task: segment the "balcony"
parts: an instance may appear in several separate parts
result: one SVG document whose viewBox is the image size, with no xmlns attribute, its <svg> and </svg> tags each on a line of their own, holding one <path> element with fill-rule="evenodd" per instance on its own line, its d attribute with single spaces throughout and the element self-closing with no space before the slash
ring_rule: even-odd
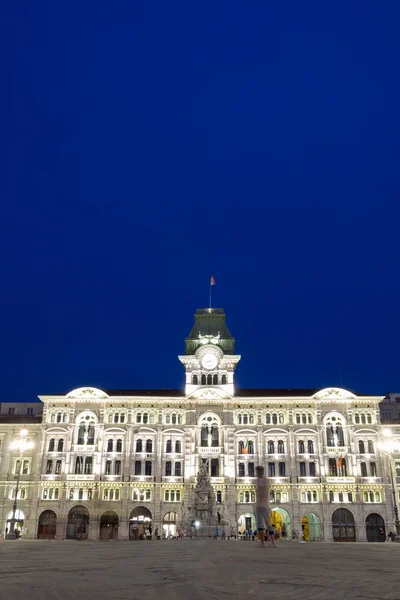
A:
<svg viewBox="0 0 400 600">
<path fill-rule="evenodd" d="M 325 446 L 326 453 L 327 453 L 331 455 L 339 455 L 347 454 L 349 450 L 349 446 Z"/>
<path fill-rule="evenodd" d="M 162 482 L 165 483 L 184 483 L 184 477 L 182 476 L 163 476 L 162 478 Z"/>
<path fill-rule="evenodd" d="M 319 483 L 320 481 L 320 477 L 312 477 L 302 476 L 297 478 L 299 484 L 300 483 L 312 483 L 310 484 Z"/>
<path fill-rule="evenodd" d="M 74 481 L 92 481 L 96 478 L 94 474 L 69 474 L 66 476 L 67 480 Z"/>
<path fill-rule="evenodd" d="M 209 455 L 216 456 L 221 454 L 222 452 L 222 447 L 201 447 L 201 446 L 197 448 L 199 454 L 204 455 Z"/>
<path fill-rule="evenodd" d="M 77 444 L 73 445 L 73 451 L 75 452 L 79 452 L 90 453 L 95 451 L 96 449 L 96 445 L 86 445 Z"/>
<path fill-rule="evenodd" d="M 348 477 L 336 476 L 338 477 L 332 476 L 326 476 L 325 479 L 326 483 L 355 483 L 355 477 Z"/>
<path fill-rule="evenodd" d="M 41 480 L 44 481 L 57 481 L 61 479 L 61 474 L 42 474 L 41 476 Z"/>
</svg>

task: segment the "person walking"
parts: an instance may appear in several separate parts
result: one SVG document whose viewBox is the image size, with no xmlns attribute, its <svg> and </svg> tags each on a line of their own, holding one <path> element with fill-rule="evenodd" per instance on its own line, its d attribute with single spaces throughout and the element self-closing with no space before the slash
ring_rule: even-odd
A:
<svg viewBox="0 0 400 600">
<path fill-rule="evenodd" d="M 256 519 L 258 533 L 258 537 L 260 541 L 260 547 L 265 548 L 265 534 L 266 530 L 268 535 L 273 547 L 276 547 L 274 536 L 271 536 L 270 531 L 272 531 L 270 524 L 268 503 L 269 501 L 269 493 L 268 482 L 264 475 L 264 468 L 261 466 L 257 466 L 255 470 L 257 479 L 256 482 L 256 500 L 254 508 Z"/>
</svg>

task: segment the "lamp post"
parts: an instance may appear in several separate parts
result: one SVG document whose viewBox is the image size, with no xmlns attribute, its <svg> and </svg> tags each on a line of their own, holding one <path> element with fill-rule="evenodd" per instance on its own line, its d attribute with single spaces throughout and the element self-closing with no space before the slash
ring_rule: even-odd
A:
<svg viewBox="0 0 400 600">
<path fill-rule="evenodd" d="M 26 439 L 28 432 L 26 429 L 20 431 L 18 438 L 13 441 L 10 447 L 11 450 L 19 450 L 19 466 L 17 474 L 17 479 L 15 491 L 15 496 L 13 506 L 12 518 L 11 518 L 9 526 L 9 531 L 6 539 L 10 540 L 17 539 L 14 531 L 15 529 L 17 506 L 17 499 L 19 488 L 20 478 L 22 471 L 23 462 L 22 459 L 23 453 L 27 450 L 32 448 L 34 444 L 30 441 Z"/>
<path fill-rule="evenodd" d="M 396 475 L 394 471 L 392 454 L 395 449 L 398 449 L 399 445 L 398 443 L 394 442 L 390 429 L 384 429 L 383 434 L 386 438 L 384 442 L 380 442 L 378 445 L 381 450 L 385 453 L 388 459 L 393 501 L 393 507 L 395 522 L 396 533 L 400 535 L 400 527 L 399 512 L 397 500 L 396 479 Z"/>
</svg>

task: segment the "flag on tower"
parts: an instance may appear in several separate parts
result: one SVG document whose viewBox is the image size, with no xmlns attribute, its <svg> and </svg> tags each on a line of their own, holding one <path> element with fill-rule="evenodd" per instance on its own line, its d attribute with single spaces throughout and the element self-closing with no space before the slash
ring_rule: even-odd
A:
<svg viewBox="0 0 400 600">
<path fill-rule="evenodd" d="M 216 284 L 216 280 L 214 276 L 211 273 L 210 278 L 210 286 L 214 285 Z"/>
<path fill-rule="evenodd" d="M 337 466 L 340 470 L 342 468 L 343 462 L 343 458 L 344 457 L 340 456 L 337 462 Z"/>
</svg>

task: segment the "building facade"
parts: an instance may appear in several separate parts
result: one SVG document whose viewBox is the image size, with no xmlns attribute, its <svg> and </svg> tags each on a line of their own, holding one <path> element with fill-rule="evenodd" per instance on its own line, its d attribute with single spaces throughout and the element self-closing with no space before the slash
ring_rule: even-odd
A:
<svg viewBox="0 0 400 600">
<path fill-rule="evenodd" d="M 76 389 L 65 395 L 42 395 L 38 404 L 3 404 L 0 417 L 0 519 L 2 534 L 9 528 L 18 474 L 17 527 L 26 538 L 74 539 L 78 537 L 99 538 L 137 539 L 150 529 L 159 536 L 174 534 L 177 527 L 187 527 L 190 521 L 193 492 L 200 463 L 206 464 L 216 496 L 220 526 L 240 533 L 255 526 L 252 505 L 255 499 L 255 466 L 263 464 L 270 484 L 270 508 L 273 523 L 290 537 L 297 532 L 307 540 L 381 541 L 379 529 L 394 530 L 394 496 L 392 492 L 388 454 L 381 449 L 383 434 L 379 408 L 382 396 L 358 394 L 339 388 L 313 389 L 235 389 L 234 373 L 241 356 L 234 354 L 234 340 L 226 326 L 223 309 L 198 309 L 192 329 L 187 339 L 185 354 L 179 357 L 186 374 L 185 390 L 133 390 L 105 391 L 90 387 Z M 21 455 L 9 448 L 23 426 L 35 448 Z"/>
</svg>

